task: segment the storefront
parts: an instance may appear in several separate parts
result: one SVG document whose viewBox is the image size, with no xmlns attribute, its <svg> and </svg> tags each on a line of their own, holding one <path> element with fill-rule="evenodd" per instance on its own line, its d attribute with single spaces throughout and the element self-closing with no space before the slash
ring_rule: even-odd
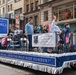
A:
<svg viewBox="0 0 76 75">
<path fill-rule="evenodd" d="M 70 28 L 73 33 L 76 29 L 76 22 L 74 23 L 68 23 L 70 24 Z M 61 28 L 64 28 L 64 24 L 59 24 L 60 29 Z"/>
<path fill-rule="evenodd" d="M 70 2 L 56 6 L 52 7 L 53 10 L 52 13 L 57 16 L 59 23 L 59 25 L 62 29 L 64 27 L 64 23 L 67 23 L 65 22 L 69 23 L 71 28 L 72 32 L 76 30 L 76 1 L 72 1 Z"/>
</svg>

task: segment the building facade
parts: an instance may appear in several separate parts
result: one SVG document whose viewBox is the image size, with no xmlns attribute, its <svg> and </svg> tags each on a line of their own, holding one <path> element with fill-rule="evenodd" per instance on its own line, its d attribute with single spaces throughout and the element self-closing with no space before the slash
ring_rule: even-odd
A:
<svg viewBox="0 0 76 75">
<path fill-rule="evenodd" d="M 76 0 L 62 0 L 64 1 L 59 1 L 57 5 L 57 3 L 56 0 L 52 6 L 52 11 L 53 9 L 52 13 L 56 14 L 57 18 L 58 16 L 59 25 L 62 29 L 64 27 L 64 23 L 66 23 L 66 22 L 70 24 L 71 30 L 74 31 L 76 30 Z M 67 19 L 64 18 L 64 13 L 66 12 L 70 12 L 70 17 Z"/>
<path fill-rule="evenodd" d="M 60 27 L 62 28 L 64 27 L 64 23 L 70 23 L 71 29 L 73 32 L 76 28 L 76 0 L 0 0 L 0 17 L 4 17 L 9 19 L 10 20 L 10 24 L 11 28 L 10 29 L 16 26 L 15 25 L 16 16 L 21 16 L 19 17 L 20 19 L 20 29 L 24 29 L 26 23 L 28 22 L 29 18 L 33 18 L 34 22 L 34 25 L 44 25 L 44 24 L 46 25 L 51 24 L 52 20 L 52 16 L 55 15 L 57 16 L 58 22 Z M 64 17 L 64 13 L 67 13 L 65 12 L 70 12 L 70 17 L 66 19 Z"/>
<path fill-rule="evenodd" d="M 34 22 L 34 26 L 35 24 L 36 26 L 40 24 L 40 7 L 39 9 L 40 0 L 25 0 L 25 9 L 24 13 L 25 17 L 25 22 L 27 23 L 29 19 L 29 18 L 33 18 Z"/>
<path fill-rule="evenodd" d="M 20 29 L 23 29 L 24 25 L 22 24 L 24 23 L 23 20 L 24 20 L 23 16 L 24 2 L 26 0 L 0 0 L 0 17 L 4 18 L 8 18 L 10 23 L 10 27 L 12 27 L 9 29 L 14 29 L 15 28 L 16 20 L 16 16 L 19 16 L 20 20 Z"/>
<path fill-rule="evenodd" d="M 0 0 L 0 16 L 3 17 L 4 17 L 8 14 L 13 14 L 14 13 L 13 8 L 13 0 Z M 8 16 L 7 15 L 7 17 L 8 17 Z"/>
<path fill-rule="evenodd" d="M 23 14 L 24 10 L 24 4 L 25 0 L 14 0 L 13 6 L 14 10 L 15 20 L 16 22 L 16 17 L 19 17 L 20 22 L 19 23 L 20 25 L 20 29 L 24 29 L 24 18 Z"/>
<path fill-rule="evenodd" d="M 41 4 L 39 5 L 40 7 L 40 14 L 41 20 L 40 18 L 41 23 L 40 21 L 41 25 L 46 25 L 51 23 L 52 17 L 52 8 L 50 4 L 51 0 L 41 0 Z"/>
<path fill-rule="evenodd" d="M 64 23 L 69 23 L 72 31 L 76 30 L 76 0 L 46 0 L 48 1 L 44 0 L 41 0 L 40 9 L 41 7 L 41 24 L 47 24 L 45 25 L 50 24 L 51 24 L 52 20 L 52 16 L 55 15 L 57 16 L 58 22 L 60 27 L 63 28 L 64 27 Z M 69 12 L 70 13 L 69 17 L 65 19 L 64 17 L 64 13 L 68 13 Z"/>
</svg>

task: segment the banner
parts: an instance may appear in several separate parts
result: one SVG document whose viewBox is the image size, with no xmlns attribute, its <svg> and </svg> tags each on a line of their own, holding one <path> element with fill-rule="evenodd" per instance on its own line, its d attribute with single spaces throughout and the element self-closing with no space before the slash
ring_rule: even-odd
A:
<svg viewBox="0 0 76 75">
<path fill-rule="evenodd" d="M 16 16 L 16 27 L 18 27 L 19 29 L 20 25 L 20 16 Z"/>
<path fill-rule="evenodd" d="M 39 64 L 51 66 L 56 66 L 56 58 L 54 57 L 50 57 L 38 56 L 31 54 L 33 55 L 27 54 L 16 53 L 10 52 L 12 53 L 8 52 L 0 52 L 0 57 L 3 57 L 9 59 L 13 59 L 11 60 L 15 59 L 14 60 L 24 61 L 29 63 L 30 62 L 35 64 Z"/>
<path fill-rule="evenodd" d="M 55 33 L 47 33 L 43 34 L 34 34 L 32 37 L 32 46 L 35 47 L 56 47 L 56 38 L 54 37 L 56 37 Z"/>
<path fill-rule="evenodd" d="M 76 43 L 76 33 L 73 33 L 73 45 L 75 45 Z"/>
<path fill-rule="evenodd" d="M 0 37 L 7 36 L 7 35 L 9 31 L 9 20 L 7 19 L 0 18 Z"/>
</svg>

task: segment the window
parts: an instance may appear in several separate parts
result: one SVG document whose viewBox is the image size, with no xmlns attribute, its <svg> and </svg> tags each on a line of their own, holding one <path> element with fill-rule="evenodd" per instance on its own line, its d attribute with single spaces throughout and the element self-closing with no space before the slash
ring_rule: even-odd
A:
<svg viewBox="0 0 76 75">
<path fill-rule="evenodd" d="M 0 6 L 1 4 L 1 0 L 0 1 Z"/>
<path fill-rule="evenodd" d="M 69 19 L 73 19 L 73 7 L 68 7 L 70 8 L 67 8 L 59 10 L 59 21 Z M 67 17 L 65 19 L 65 15 L 67 14 Z"/>
<path fill-rule="evenodd" d="M 12 3 L 10 6 L 10 10 L 12 10 Z"/>
<path fill-rule="evenodd" d="M 8 12 L 11 11 L 12 11 L 12 4 L 10 5 L 8 5 Z"/>
<path fill-rule="evenodd" d="M 63 20 L 64 18 L 63 19 L 64 15 L 63 17 L 64 13 L 65 10 L 60 10 L 59 13 L 59 21 Z"/>
<path fill-rule="evenodd" d="M 48 21 L 48 11 L 45 11 L 44 14 L 44 21 Z"/>
<path fill-rule="evenodd" d="M 9 18 L 12 18 L 13 13 L 10 13 L 9 16 Z"/>
<path fill-rule="evenodd" d="M 26 12 L 29 12 L 29 5 L 30 4 L 26 5 Z"/>
<path fill-rule="evenodd" d="M 0 15 L 1 13 L 1 8 L 0 10 Z"/>
<path fill-rule="evenodd" d="M 2 0 L 4 5 L 5 1 L 5 0 Z"/>
<path fill-rule="evenodd" d="M 28 2 L 28 0 L 25 1 Z"/>
<path fill-rule="evenodd" d="M 33 3 L 31 3 L 31 11 L 33 11 Z"/>
<path fill-rule="evenodd" d="M 15 14 L 22 14 L 22 8 L 15 10 Z"/>
<path fill-rule="evenodd" d="M 73 7 L 72 3 L 68 4 L 65 4 L 61 6 L 53 7 L 53 12 L 57 17 L 59 21 L 71 19 L 75 18 L 76 14 L 74 14 L 76 13 L 76 11 L 75 11 L 76 9 L 75 7 L 75 10 L 74 11 L 73 11 Z M 68 7 L 68 5 L 69 5 L 69 6 Z M 75 13 L 74 13 L 73 12 L 75 12 Z"/>
<path fill-rule="evenodd" d="M 75 15 L 74 15 L 76 19 L 76 8 L 75 6 L 74 11 Z"/>
<path fill-rule="evenodd" d="M 32 15 L 30 18 L 31 19 L 33 19 Z"/>
<path fill-rule="evenodd" d="M 14 0 L 15 3 L 21 1 L 19 0 Z"/>
<path fill-rule="evenodd" d="M 35 8 L 38 9 L 38 1 L 36 1 L 35 5 L 36 3 Z"/>
<path fill-rule="evenodd" d="M 5 8 L 3 8 L 3 15 L 5 12 Z"/>
<path fill-rule="evenodd" d="M 74 5 L 76 6 L 76 1 L 74 1 Z"/>
<path fill-rule="evenodd" d="M 28 23 L 28 18 L 26 18 L 26 23 Z"/>
<path fill-rule="evenodd" d="M 36 16 L 34 17 L 35 21 L 35 26 L 38 26 L 38 16 Z"/>
<path fill-rule="evenodd" d="M 8 6 L 8 13 L 9 11 L 9 4 Z"/>
<path fill-rule="evenodd" d="M 43 3 L 45 3 L 49 1 L 50 0 L 43 0 Z"/>
<path fill-rule="evenodd" d="M 11 0 L 7 0 L 9 1 Z"/>
</svg>

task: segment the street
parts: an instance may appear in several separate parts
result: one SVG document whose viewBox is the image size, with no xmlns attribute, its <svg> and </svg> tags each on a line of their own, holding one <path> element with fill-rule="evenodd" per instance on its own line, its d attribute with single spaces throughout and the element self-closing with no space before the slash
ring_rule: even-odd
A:
<svg viewBox="0 0 76 75">
<path fill-rule="evenodd" d="M 12 65 L 11 65 L 0 63 L 0 75 L 52 75 L 50 74 L 44 73 L 37 71 L 32 70 L 25 68 L 20 67 Z M 63 73 L 60 75 L 76 75 L 76 70 L 70 69 L 65 69 Z"/>
</svg>

